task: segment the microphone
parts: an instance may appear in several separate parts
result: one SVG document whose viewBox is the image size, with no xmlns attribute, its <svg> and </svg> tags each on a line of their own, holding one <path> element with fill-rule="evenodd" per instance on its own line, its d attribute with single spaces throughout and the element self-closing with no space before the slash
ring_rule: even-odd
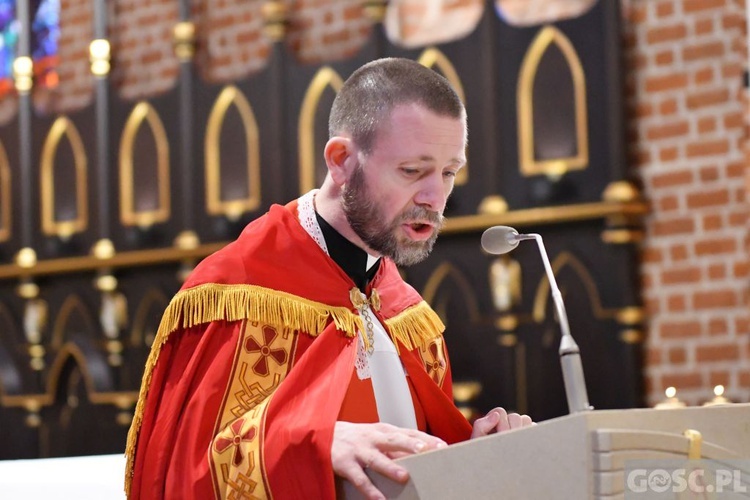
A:
<svg viewBox="0 0 750 500">
<path fill-rule="evenodd" d="M 481 237 L 481 247 L 490 254 L 505 254 L 516 248 L 522 240 L 536 240 L 543 261 L 551 292 L 561 326 L 562 334 L 559 352 L 567 400 L 570 414 L 593 409 L 589 404 L 581 361 L 579 348 L 570 332 L 567 316 L 562 297 L 556 282 L 541 236 L 537 234 L 519 234 L 514 228 L 507 226 L 495 226 L 486 230 Z"/>
</svg>

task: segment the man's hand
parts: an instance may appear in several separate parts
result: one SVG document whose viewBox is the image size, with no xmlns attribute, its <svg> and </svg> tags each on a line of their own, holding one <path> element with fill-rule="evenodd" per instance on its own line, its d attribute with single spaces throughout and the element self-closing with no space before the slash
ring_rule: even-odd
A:
<svg viewBox="0 0 750 500">
<path fill-rule="evenodd" d="M 529 426 L 534 424 L 529 416 L 515 413 L 508 414 L 503 408 L 498 407 L 491 410 L 484 417 L 477 419 L 474 423 L 471 438 L 480 437 L 495 433 Z"/>
<path fill-rule="evenodd" d="M 352 483 L 366 498 L 374 500 L 386 499 L 383 495 L 372 483 L 363 470 L 369 468 L 399 483 L 405 483 L 408 479 L 408 471 L 394 462 L 392 459 L 448 446 L 443 440 L 416 430 L 404 429 L 386 423 L 358 424 L 340 421 L 335 423 L 331 457 L 334 472 Z"/>
</svg>

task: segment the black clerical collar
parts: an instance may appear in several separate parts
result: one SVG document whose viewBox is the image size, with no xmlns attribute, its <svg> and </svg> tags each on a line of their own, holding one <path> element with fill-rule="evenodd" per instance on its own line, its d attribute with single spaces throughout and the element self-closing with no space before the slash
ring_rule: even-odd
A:
<svg viewBox="0 0 750 500">
<path fill-rule="evenodd" d="M 368 254 L 363 250 L 348 240 L 344 237 L 316 212 L 316 217 L 327 245 L 328 251 L 330 256 L 354 282 L 358 288 L 364 292 L 369 281 L 373 278 L 379 267 L 381 258 L 367 270 Z"/>
</svg>

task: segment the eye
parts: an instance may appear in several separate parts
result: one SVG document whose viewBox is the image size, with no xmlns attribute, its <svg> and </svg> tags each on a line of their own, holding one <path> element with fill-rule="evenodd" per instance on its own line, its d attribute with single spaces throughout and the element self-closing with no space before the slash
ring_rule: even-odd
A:
<svg viewBox="0 0 750 500">
<path fill-rule="evenodd" d="M 443 174 L 445 177 L 450 178 L 455 178 L 457 174 L 457 172 L 453 171 L 444 171 Z"/>
<path fill-rule="evenodd" d="M 413 176 L 419 174 L 419 170 L 415 168 L 406 167 L 402 167 L 401 170 L 405 175 L 409 176 Z"/>
</svg>

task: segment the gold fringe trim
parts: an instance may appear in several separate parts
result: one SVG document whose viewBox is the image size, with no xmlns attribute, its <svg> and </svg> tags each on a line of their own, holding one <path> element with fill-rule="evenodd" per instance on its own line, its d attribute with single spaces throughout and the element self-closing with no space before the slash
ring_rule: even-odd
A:
<svg viewBox="0 0 750 500">
<path fill-rule="evenodd" d="M 125 454 L 126 458 L 125 491 L 129 498 L 133 473 L 135 449 L 142 421 L 145 403 L 154 368 L 158 360 L 161 349 L 173 331 L 215 321 L 229 321 L 250 320 L 281 326 L 316 336 L 324 330 L 330 318 L 338 329 L 348 337 L 354 337 L 363 327 L 361 318 L 346 307 L 333 307 L 286 293 L 252 285 L 237 285 L 205 284 L 181 291 L 172 299 L 163 316 L 146 363 L 138 400 L 128 435 Z"/>
<path fill-rule="evenodd" d="M 445 329 L 445 326 L 435 311 L 424 301 L 423 301 L 403 311 L 396 316 L 386 320 L 385 323 L 394 340 L 399 340 L 408 350 L 412 350 L 418 347 L 424 348 L 434 339 L 440 336 Z"/>
</svg>

